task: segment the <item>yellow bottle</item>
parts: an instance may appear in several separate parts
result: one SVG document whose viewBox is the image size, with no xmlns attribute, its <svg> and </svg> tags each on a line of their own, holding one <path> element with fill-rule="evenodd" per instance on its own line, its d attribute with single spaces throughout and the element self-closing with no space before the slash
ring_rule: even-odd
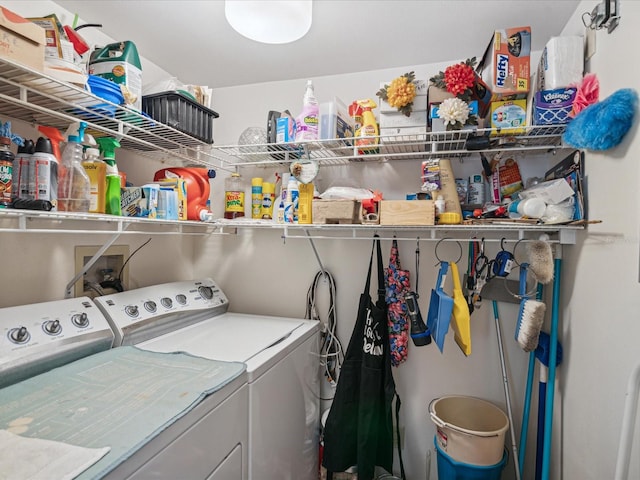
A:
<svg viewBox="0 0 640 480">
<path fill-rule="evenodd" d="M 304 184 L 300 183 L 299 187 L 298 222 L 300 224 L 312 224 L 312 204 L 314 192 L 314 187 L 313 183 Z"/>
<path fill-rule="evenodd" d="M 363 108 L 362 117 L 362 125 L 356 140 L 355 142 L 359 149 L 358 154 L 374 153 L 378 153 L 379 133 L 378 124 L 372 109 L 377 107 L 377 104 L 371 99 L 364 100 L 358 100 L 357 103 Z"/>
<path fill-rule="evenodd" d="M 262 211 L 263 189 L 263 179 L 259 177 L 255 177 L 251 179 L 251 215 L 252 219 L 262 219 Z"/>
<path fill-rule="evenodd" d="M 90 180 L 90 200 L 89 213 L 105 213 L 106 185 L 106 163 L 100 159 L 99 150 L 95 148 L 87 148 L 85 152 L 85 160 L 81 163 Z"/>
</svg>

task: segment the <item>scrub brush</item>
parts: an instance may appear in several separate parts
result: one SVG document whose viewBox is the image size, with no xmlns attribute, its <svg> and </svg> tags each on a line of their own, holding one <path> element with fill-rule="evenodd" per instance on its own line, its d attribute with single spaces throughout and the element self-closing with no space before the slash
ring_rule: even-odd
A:
<svg viewBox="0 0 640 480">
<path fill-rule="evenodd" d="M 551 247 L 549 243 L 543 240 L 536 240 L 526 244 L 527 255 L 529 263 L 529 267 L 539 283 L 544 284 L 548 284 L 553 278 L 554 269 L 553 262 L 553 256 Z"/>
<path fill-rule="evenodd" d="M 516 340 L 522 349 L 526 352 L 530 352 L 536 349 L 538 345 L 539 337 L 544 320 L 546 306 L 543 302 L 528 298 L 526 290 L 526 281 L 529 264 L 523 262 L 520 266 L 520 272 L 519 295 L 521 299 L 515 335 Z"/>
</svg>

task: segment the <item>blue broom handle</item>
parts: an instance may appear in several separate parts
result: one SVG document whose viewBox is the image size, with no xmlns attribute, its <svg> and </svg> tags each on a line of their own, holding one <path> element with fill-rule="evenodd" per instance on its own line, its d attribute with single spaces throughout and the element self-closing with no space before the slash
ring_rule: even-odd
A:
<svg viewBox="0 0 640 480">
<path fill-rule="evenodd" d="M 554 258 L 554 277 L 550 337 L 549 374 L 547 385 L 545 413 L 545 425 L 544 446 L 542 468 L 542 480 L 549 480 L 550 476 L 550 462 L 553 430 L 552 429 L 554 404 L 554 396 L 556 375 L 558 336 L 558 328 L 561 269 L 562 258 Z"/>
<path fill-rule="evenodd" d="M 527 379 L 525 395 L 525 401 L 523 409 L 523 417 L 521 425 L 520 447 L 518 460 L 520 469 L 520 472 L 524 472 L 524 468 L 529 421 L 530 415 L 531 399 L 533 387 L 533 380 L 535 369 L 535 350 L 529 353 L 529 359 Z M 536 299 L 541 301 L 543 294 L 543 285 L 539 282 L 537 285 Z"/>
</svg>

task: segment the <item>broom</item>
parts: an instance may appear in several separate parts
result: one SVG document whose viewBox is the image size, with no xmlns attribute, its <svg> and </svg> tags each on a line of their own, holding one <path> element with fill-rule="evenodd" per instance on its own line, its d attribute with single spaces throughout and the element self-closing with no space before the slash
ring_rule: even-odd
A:
<svg viewBox="0 0 640 480">
<path fill-rule="evenodd" d="M 544 320 L 546 306 L 543 302 L 529 298 L 527 294 L 526 283 L 529 264 L 523 262 L 520 266 L 520 272 L 519 295 L 521 299 L 515 334 L 515 338 L 522 349 L 526 352 L 530 352 L 536 349 L 538 345 L 539 336 Z"/>
</svg>

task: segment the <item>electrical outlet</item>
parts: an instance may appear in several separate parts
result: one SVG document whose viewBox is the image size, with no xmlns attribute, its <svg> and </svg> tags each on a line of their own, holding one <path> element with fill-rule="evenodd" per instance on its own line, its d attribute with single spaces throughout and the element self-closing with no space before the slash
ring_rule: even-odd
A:
<svg viewBox="0 0 640 480">
<path fill-rule="evenodd" d="M 122 269 L 120 280 L 123 286 L 128 285 L 128 265 L 123 264 L 129 256 L 129 245 L 115 245 L 108 248 L 93 264 L 76 283 L 74 292 L 76 297 L 83 296 L 88 296 L 92 298 L 99 296 L 101 292 L 105 294 L 116 293 L 115 289 L 108 286 L 110 282 L 116 280 Z M 76 246 L 75 251 L 75 275 L 79 274 L 97 253 L 101 247 L 99 246 Z M 103 282 L 107 282 L 105 287 L 99 285 Z"/>
</svg>

